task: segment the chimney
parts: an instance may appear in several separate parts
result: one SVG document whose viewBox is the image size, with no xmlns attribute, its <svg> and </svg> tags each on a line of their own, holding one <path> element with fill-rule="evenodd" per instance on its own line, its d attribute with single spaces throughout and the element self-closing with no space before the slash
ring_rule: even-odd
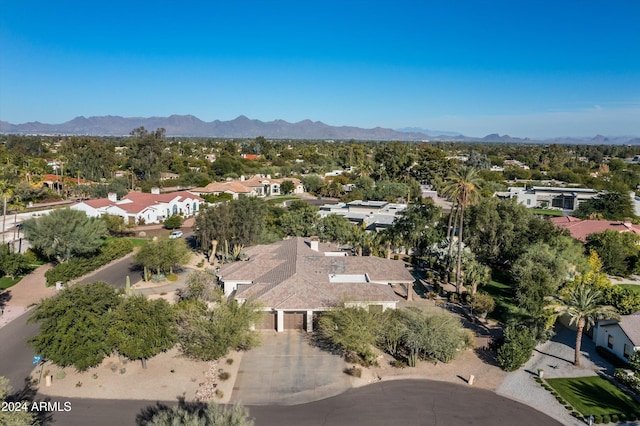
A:
<svg viewBox="0 0 640 426">
<path fill-rule="evenodd" d="M 315 251 L 319 251 L 319 238 L 316 236 L 312 236 L 310 239 L 310 248 Z"/>
<path fill-rule="evenodd" d="M 157 187 L 152 187 L 151 190 L 151 194 L 155 194 L 156 195 L 160 194 L 160 189 Z"/>
<path fill-rule="evenodd" d="M 240 176 L 240 181 L 243 182 L 245 181 L 245 176 L 243 175 Z"/>
<path fill-rule="evenodd" d="M 114 202 L 114 203 L 117 202 L 117 194 L 114 192 L 109 192 L 107 197 L 109 201 Z"/>
</svg>

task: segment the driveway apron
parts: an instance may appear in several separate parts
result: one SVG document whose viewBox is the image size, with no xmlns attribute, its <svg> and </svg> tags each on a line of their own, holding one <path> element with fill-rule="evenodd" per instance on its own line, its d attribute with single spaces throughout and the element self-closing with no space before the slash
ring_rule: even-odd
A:
<svg viewBox="0 0 640 426">
<path fill-rule="evenodd" d="M 231 401 L 249 405 L 295 405 L 327 398 L 344 392 L 352 387 L 348 376 L 343 371 L 348 366 L 341 357 L 331 354 L 309 344 L 305 334 L 298 331 L 280 333 L 272 332 L 262 332 L 262 345 L 243 354 Z"/>
</svg>

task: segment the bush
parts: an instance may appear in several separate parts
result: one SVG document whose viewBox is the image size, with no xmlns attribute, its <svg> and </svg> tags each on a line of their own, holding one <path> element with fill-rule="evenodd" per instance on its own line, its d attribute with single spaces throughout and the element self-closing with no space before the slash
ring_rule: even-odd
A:
<svg viewBox="0 0 640 426">
<path fill-rule="evenodd" d="M 478 314 L 486 314 L 490 313 L 494 310 L 495 306 L 495 302 L 491 295 L 487 293 L 478 293 L 474 295 L 471 304 L 471 306 L 474 312 Z"/>
<path fill-rule="evenodd" d="M 166 278 L 168 281 L 173 282 L 177 281 L 179 278 L 177 274 L 173 273 L 168 275 L 167 274 Z"/>
<path fill-rule="evenodd" d="M 47 286 L 53 285 L 59 281 L 65 283 L 76 278 L 80 277 L 124 256 L 133 251 L 133 246 L 130 240 L 124 239 L 114 239 L 106 242 L 99 250 L 97 255 L 90 257 L 83 257 L 73 258 L 66 263 L 59 264 L 45 273 Z"/>
<path fill-rule="evenodd" d="M 65 372 L 61 370 L 61 371 L 56 372 L 55 377 L 56 379 L 60 380 L 65 378 L 66 377 L 66 373 Z"/>
<path fill-rule="evenodd" d="M 216 389 L 215 394 L 217 398 L 222 399 L 224 395 L 224 392 L 222 390 L 218 389 Z"/>
<path fill-rule="evenodd" d="M 407 367 L 407 363 L 401 360 L 395 360 L 395 359 L 390 362 L 390 364 L 391 366 L 397 368 L 403 368 Z"/>
<path fill-rule="evenodd" d="M 602 423 L 606 424 L 611 423 L 611 416 L 609 414 L 605 414 L 603 415 L 602 416 Z"/>
<path fill-rule="evenodd" d="M 597 414 L 593 416 L 594 418 L 594 423 L 597 424 L 601 424 L 602 422 L 602 416 L 598 414 Z"/>
<path fill-rule="evenodd" d="M 515 371 L 527 362 L 531 356 L 535 347 L 535 342 L 528 328 L 519 326 L 507 326 L 505 330 L 505 342 L 498 350 L 498 360 L 502 368 L 506 371 Z"/>
<path fill-rule="evenodd" d="M 351 375 L 349 376 L 360 378 L 362 374 L 362 369 L 354 366 L 353 367 L 347 368 L 343 371 L 348 375 Z"/>
<path fill-rule="evenodd" d="M 172 215 L 164 221 L 164 224 L 165 228 L 170 229 L 176 229 L 181 227 L 182 223 L 182 217 L 178 215 Z"/>
<path fill-rule="evenodd" d="M 221 381 L 225 381 L 229 379 L 230 377 L 230 373 L 222 371 L 220 373 L 219 371 L 218 377 Z"/>
<path fill-rule="evenodd" d="M 612 414 L 611 417 L 611 422 L 616 423 L 620 422 L 619 421 L 619 417 L 618 414 Z"/>
<path fill-rule="evenodd" d="M 231 358 L 227 358 L 226 360 L 226 364 L 231 365 L 233 364 L 234 360 Z"/>
</svg>

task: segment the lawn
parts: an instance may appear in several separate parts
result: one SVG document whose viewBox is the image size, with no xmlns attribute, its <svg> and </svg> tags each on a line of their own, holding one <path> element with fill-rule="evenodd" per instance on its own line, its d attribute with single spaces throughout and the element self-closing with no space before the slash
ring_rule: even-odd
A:
<svg viewBox="0 0 640 426">
<path fill-rule="evenodd" d="M 128 240 L 132 243 L 133 247 L 140 247 L 146 244 L 151 240 L 147 239 L 139 238 L 121 237 Z M 117 239 L 118 237 L 107 236 L 104 240 L 110 240 Z"/>
<path fill-rule="evenodd" d="M 637 293 L 640 293 L 640 285 L 626 284 L 617 284 L 618 286 L 629 289 Z"/>
<path fill-rule="evenodd" d="M 490 282 L 481 288 L 482 291 L 485 291 L 494 298 L 496 305 L 495 310 L 487 316 L 490 318 L 498 321 L 505 322 L 507 319 L 508 313 L 517 310 L 514 299 L 512 289 L 510 283 L 510 277 L 505 273 L 498 271 L 492 271 L 492 278 Z"/>
<path fill-rule="evenodd" d="M 4 290 L 14 285 L 22 279 L 22 277 L 17 277 L 19 278 L 12 279 L 8 277 L 3 277 L 1 278 L 0 279 L 0 290 Z"/>
<path fill-rule="evenodd" d="M 582 414 L 586 416 L 593 415 L 631 414 L 640 412 L 640 405 L 614 385 L 607 380 L 598 376 L 589 376 L 591 377 L 571 378 L 561 378 L 547 379 L 546 382 L 550 386 L 566 401 Z"/>
<path fill-rule="evenodd" d="M 550 216 L 561 217 L 562 215 L 562 211 L 557 210 L 543 209 L 531 209 L 533 214 L 537 215 Z"/>
<path fill-rule="evenodd" d="M 274 204 L 280 204 L 287 201 L 298 200 L 300 200 L 300 198 L 291 196 L 276 196 L 278 197 L 268 199 L 268 202 L 270 202 Z"/>
</svg>

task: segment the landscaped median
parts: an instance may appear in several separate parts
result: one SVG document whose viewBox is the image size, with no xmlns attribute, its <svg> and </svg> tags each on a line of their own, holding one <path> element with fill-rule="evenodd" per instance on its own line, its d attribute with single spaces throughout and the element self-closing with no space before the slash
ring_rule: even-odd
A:
<svg viewBox="0 0 640 426">
<path fill-rule="evenodd" d="M 88 257 L 78 257 L 70 259 L 68 262 L 59 264 L 51 269 L 45 274 L 47 286 L 55 285 L 57 281 L 64 283 L 87 274 L 109 263 L 114 260 L 120 259 L 133 251 L 133 243 L 127 239 L 115 239 L 113 240 L 107 240 L 94 256 Z"/>
<path fill-rule="evenodd" d="M 559 401 L 575 417 L 581 419 L 588 419 L 591 415 L 595 424 L 604 424 L 623 421 L 634 421 L 640 418 L 640 404 L 608 380 L 599 376 L 590 376 L 588 377 L 543 379 L 539 378 L 535 379 Z"/>
</svg>

